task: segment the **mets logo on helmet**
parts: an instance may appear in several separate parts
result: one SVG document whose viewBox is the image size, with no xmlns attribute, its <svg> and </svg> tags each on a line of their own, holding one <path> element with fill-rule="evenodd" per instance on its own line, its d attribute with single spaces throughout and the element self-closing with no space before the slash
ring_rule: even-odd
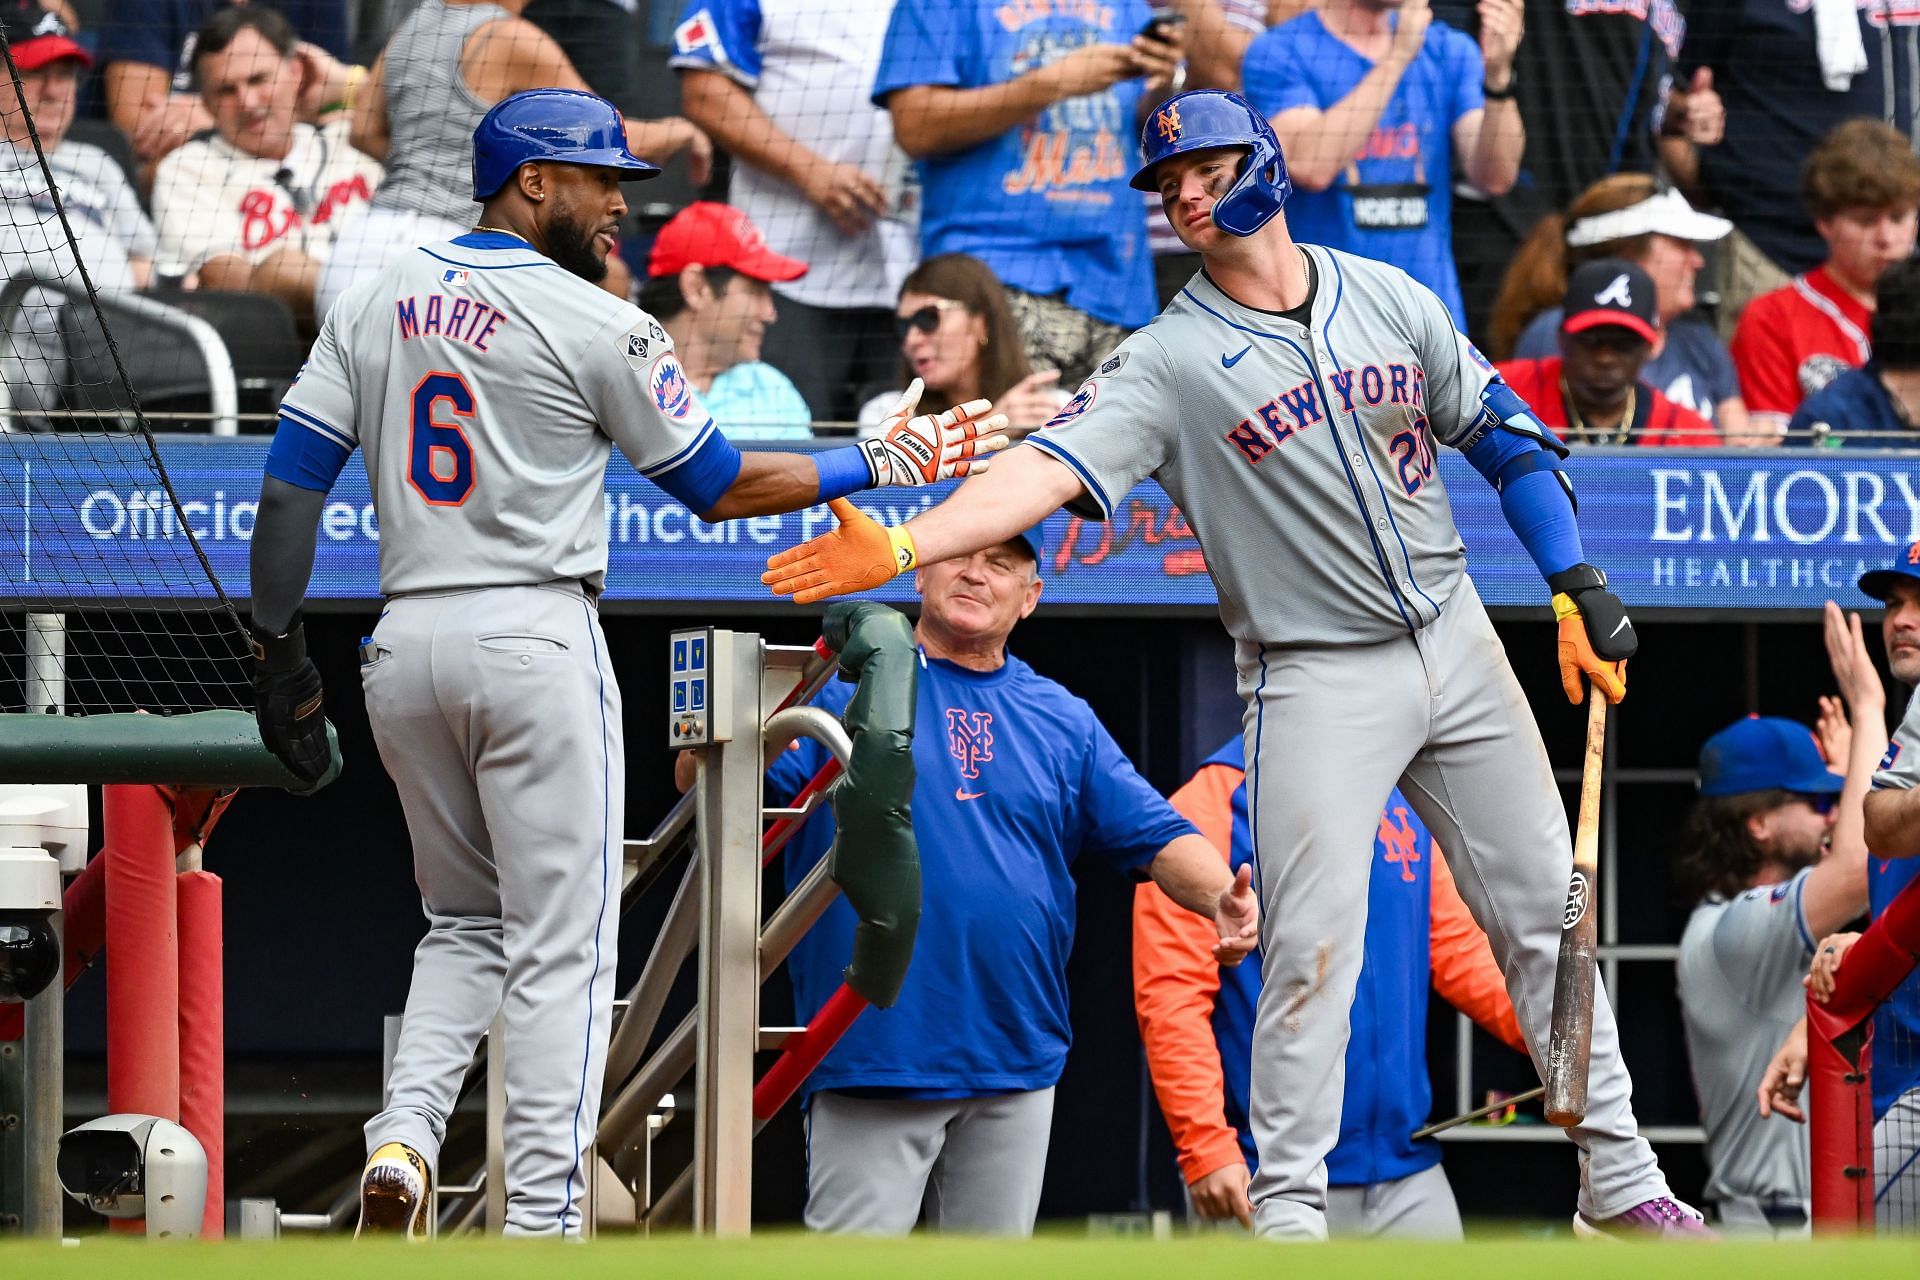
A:
<svg viewBox="0 0 1920 1280">
<path fill-rule="evenodd" d="M 1170 105 L 1159 111 L 1155 123 L 1155 128 L 1164 142 L 1172 143 L 1178 140 L 1182 126 L 1177 105 Z"/>
<path fill-rule="evenodd" d="M 651 393 L 658 407 L 665 416 L 678 420 L 685 417 L 692 403 L 692 396 L 684 371 L 672 354 L 667 352 L 655 361 L 649 381 Z"/>
<path fill-rule="evenodd" d="M 979 764 L 993 760 L 991 748 L 995 739 L 991 731 L 993 716 L 990 712 L 970 712 L 949 707 L 946 714 L 950 753 L 960 762 L 962 775 L 968 779 L 980 777 Z"/>
</svg>

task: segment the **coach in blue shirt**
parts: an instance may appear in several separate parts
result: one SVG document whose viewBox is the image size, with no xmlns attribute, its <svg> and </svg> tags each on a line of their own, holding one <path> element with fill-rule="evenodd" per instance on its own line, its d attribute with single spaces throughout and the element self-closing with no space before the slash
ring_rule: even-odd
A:
<svg viewBox="0 0 1920 1280">
<path fill-rule="evenodd" d="M 903 1235 L 922 1215 L 935 1230 L 1024 1235 L 1033 1230 L 1048 1146 L 1053 1096 L 1071 1041 L 1065 968 L 1076 922 L 1072 862 L 1086 852 L 1123 872 L 1150 876 L 1180 904 L 1217 919 L 1230 963 L 1251 950 L 1255 909 L 1246 869 L 1233 881 L 1225 859 L 1136 772 L 1085 703 L 1005 650 L 1007 635 L 1039 602 L 1038 531 L 967 557 L 922 567 L 915 577 L 924 607 L 915 631 L 922 655 L 914 749 L 917 780 L 911 804 L 922 864 L 923 904 L 914 957 L 897 1005 L 865 1011 L 808 1081 L 808 1225 L 817 1230 Z M 807 1019 L 837 987 L 852 946 L 854 913 L 840 900 L 818 922 L 789 958 L 798 1015 Z M 768 802 L 783 803 L 826 761 L 825 750 L 809 740 L 783 753 L 768 772 Z M 831 815 L 822 810 L 799 831 L 783 856 L 790 889 L 826 853 L 834 837 Z M 851 697 L 851 686 L 836 680 L 815 702 L 838 713 Z"/>
</svg>

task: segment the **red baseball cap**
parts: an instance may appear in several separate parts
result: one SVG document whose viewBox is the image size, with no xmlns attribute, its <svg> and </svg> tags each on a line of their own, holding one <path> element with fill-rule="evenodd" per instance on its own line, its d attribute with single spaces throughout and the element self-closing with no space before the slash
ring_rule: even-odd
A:
<svg viewBox="0 0 1920 1280">
<path fill-rule="evenodd" d="M 655 240 L 649 256 L 648 273 L 651 277 L 676 275 L 688 266 L 725 267 L 762 282 L 783 282 L 798 278 L 809 270 L 806 263 L 769 250 L 759 229 L 738 208 L 715 202 L 697 202 L 687 206 L 666 223 Z"/>
<path fill-rule="evenodd" d="M 29 72 L 66 58 L 76 59 L 85 67 L 91 67 L 94 61 L 87 50 L 73 39 L 69 29 L 57 14 L 43 9 L 33 0 L 6 0 L 0 7 L 0 26 L 12 51 L 15 63 L 22 72 Z"/>
</svg>

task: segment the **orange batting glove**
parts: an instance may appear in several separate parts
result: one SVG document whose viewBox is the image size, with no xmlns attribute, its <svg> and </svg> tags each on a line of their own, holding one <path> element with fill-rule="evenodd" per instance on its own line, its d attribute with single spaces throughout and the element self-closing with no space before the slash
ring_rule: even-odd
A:
<svg viewBox="0 0 1920 1280">
<path fill-rule="evenodd" d="M 775 595 L 791 595 L 797 604 L 809 604 L 836 596 L 873 589 L 917 567 L 918 559 L 913 540 L 904 526 L 881 526 L 843 497 L 828 503 L 839 522 L 835 529 L 771 557 L 761 579 Z"/>
<path fill-rule="evenodd" d="M 1583 676 L 1591 680 L 1610 704 L 1619 704 L 1626 695 L 1626 660 L 1637 651 L 1637 637 L 1620 599 L 1608 589 L 1604 573 L 1594 566 L 1580 564 L 1548 578 L 1558 630 L 1558 658 L 1563 688 L 1570 701 L 1577 705 L 1584 700 Z"/>
</svg>

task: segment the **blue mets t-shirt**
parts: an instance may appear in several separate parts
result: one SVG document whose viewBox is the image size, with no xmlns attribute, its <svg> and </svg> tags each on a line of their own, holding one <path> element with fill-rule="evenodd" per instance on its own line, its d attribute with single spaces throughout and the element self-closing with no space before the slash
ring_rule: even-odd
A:
<svg viewBox="0 0 1920 1280">
<path fill-rule="evenodd" d="M 1047 107 L 1033 122 L 961 151 L 920 159 L 922 257 L 960 251 L 982 259 L 1006 285 L 1045 296 L 1065 292 L 1067 303 L 1103 321 L 1136 329 L 1151 320 L 1156 309 L 1142 198 L 1127 185 L 1138 162 L 1138 109 L 1144 82 L 1138 78 Z M 894 90 L 925 84 L 970 89 L 1000 84 L 1094 44 L 1126 45 L 1151 16 L 1145 0 L 899 0 L 892 13 L 872 97 L 880 106 Z"/>
<path fill-rule="evenodd" d="M 1436 20 L 1428 29 L 1420 52 L 1407 67 L 1364 148 L 1325 191 L 1295 190 L 1286 205 L 1287 222 L 1295 241 L 1321 244 L 1395 265 L 1434 291 L 1448 307 L 1456 328 L 1465 329 L 1463 301 L 1451 245 L 1451 211 L 1454 162 L 1452 128 L 1461 117 L 1483 107 L 1484 66 L 1477 44 L 1463 33 Z M 1270 120 L 1288 109 L 1307 107 L 1326 111 L 1345 98 L 1376 65 L 1330 32 L 1317 12 L 1309 12 L 1271 29 L 1254 39 L 1243 60 L 1244 94 Z"/>
<path fill-rule="evenodd" d="M 1001 670 L 982 673 L 923 656 L 913 742 L 917 780 L 911 804 L 922 872 L 922 912 L 912 961 L 896 1006 L 864 1011 L 808 1081 L 805 1089 L 886 1089 L 893 1097 L 960 1097 L 1048 1088 L 1058 1082 L 1071 1039 L 1065 966 L 1074 938 L 1076 897 L 1070 866 L 1085 851 L 1123 872 L 1142 873 L 1162 847 L 1194 829 L 1138 774 L 1085 703 L 1010 654 Z M 789 957 L 798 1018 L 807 1021 L 839 986 L 850 955 L 856 915 L 838 898 Z M 769 767 L 768 803 L 785 804 L 828 758 L 823 747 L 804 739 Z M 789 889 L 829 850 L 835 825 L 824 809 L 809 820 L 782 855 Z M 851 697 L 852 685 L 835 678 L 814 701 L 839 715 Z"/>
</svg>

